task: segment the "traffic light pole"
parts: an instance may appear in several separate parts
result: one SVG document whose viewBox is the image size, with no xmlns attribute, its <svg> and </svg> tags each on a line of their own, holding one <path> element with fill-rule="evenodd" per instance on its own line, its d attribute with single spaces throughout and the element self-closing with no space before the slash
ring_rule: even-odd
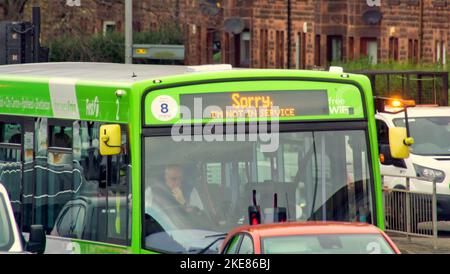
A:
<svg viewBox="0 0 450 274">
<path fill-rule="evenodd" d="M 132 58 L 133 52 L 133 24 L 132 26 L 133 18 L 133 0 L 125 0 L 125 63 L 128 64 L 132 64 L 133 62 Z"/>
<path fill-rule="evenodd" d="M 34 50 L 33 61 L 36 63 L 40 62 L 40 41 L 41 21 L 41 14 L 40 7 L 33 7 L 32 10 L 32 17 L 34 28 L 33 39 L 34 43 Z"/>
</svg>

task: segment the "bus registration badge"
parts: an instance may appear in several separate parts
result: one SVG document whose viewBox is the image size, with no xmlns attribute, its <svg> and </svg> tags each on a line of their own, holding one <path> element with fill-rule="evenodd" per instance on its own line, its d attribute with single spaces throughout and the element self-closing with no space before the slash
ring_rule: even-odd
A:
<svg viewBox="0 0 450 274">
<path fill-rule="evenodd" d="M 162 95 L 155 98 L 152 103 L 151 108 L 153 116 L 157 119 L 165 122 L 169 121 L 173 119 L 177 116 L 179 107 L 178 106 L 177 102 L 171 97 L 166 95 Z"/>
</svg>

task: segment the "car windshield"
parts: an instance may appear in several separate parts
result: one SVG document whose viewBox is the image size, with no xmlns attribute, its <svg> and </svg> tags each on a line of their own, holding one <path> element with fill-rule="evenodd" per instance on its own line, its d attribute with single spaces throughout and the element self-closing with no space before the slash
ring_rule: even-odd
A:
<svg viewBox="0 0 450 274">
<path fill-rule="evenodd" d="M 450 155 L 450 117 L 421 117 L 419 118 L 409 118 L 409 124 L 412 137 L 414 137 L 415 143 L 411 148 L 411 153 L 418 155 Z M 405 119 L 395 119 L 394 123 L 396 127 L 405 127 Z"/>
<path fill-rule="evenodd" d="M 13 236 L 12 232 L 10 216 L 9 215 L 6 206 L 5 199 L 1 193 L 0 194 L 0 251 L 4 252 L 9 251 L 13 243 Z"/>
<path fill-rule="evenodd" d="M 249 207 L 253 205 L 253 192 L 256 192 L 256 201 L 261 208 L 263 224 L 274 222 L 274 197 L 277 193 L 277 206 L 282 208 L 288 221 L 321 220 L 373 222 L 372 190 L 365 130 L 360 130 L 348 131 L 293 132 L 277 134 L 278 141 L 277 148 L 272 152 L 263 152 L 264 145 L 261 141 L 221 142 L 176 142 L 170 137 L 146 137 L 145 142 L 145 189 L 143 190 L 145 199 L 145 247 L 151 250 L 182 253 L 194 253 L 206 247 L 218 238 L 213 236 L 249 223 Z M 219 242 L 211 247 L 211 252 L 216 251 Z"/>
<path fill-rule="evenodd" d="M 264 254 L 393 254 L 395 253 L 382 235 L 374 234 L 363 234 L 343 235 L 317 235 L 299 236 L 277 237 L 272 237 L 262 238 L 261 243 L 261 249 Z"/>
</svg>

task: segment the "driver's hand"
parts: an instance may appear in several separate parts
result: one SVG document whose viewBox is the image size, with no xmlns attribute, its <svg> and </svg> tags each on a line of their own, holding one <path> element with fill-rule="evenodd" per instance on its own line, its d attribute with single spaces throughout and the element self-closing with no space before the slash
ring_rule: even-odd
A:
<svg viewBox="0 0 450 274">
<path fill-rule="evenodd" d="M 182 190 L 179 188 L 175 188 L 173 189 L 172 190 L 172 194 L 175 198 L 181 205 L 185 205 L 186 203 Z"/>
</svg>

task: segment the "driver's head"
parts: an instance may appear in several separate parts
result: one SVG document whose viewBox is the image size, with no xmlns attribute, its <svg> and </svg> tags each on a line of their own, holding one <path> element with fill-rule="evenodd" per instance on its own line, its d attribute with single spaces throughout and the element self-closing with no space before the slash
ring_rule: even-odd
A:
<svg viewBox="0 0 450 274">
<path fill-rule="evenodd" d="M 183 176 L 182 168 L 178 166 L 174 165 L 170 166 L 165 167 L 164 178 L 166 184 L 170 189 L 179 188 L 181 187 Z"/>
</svg>

